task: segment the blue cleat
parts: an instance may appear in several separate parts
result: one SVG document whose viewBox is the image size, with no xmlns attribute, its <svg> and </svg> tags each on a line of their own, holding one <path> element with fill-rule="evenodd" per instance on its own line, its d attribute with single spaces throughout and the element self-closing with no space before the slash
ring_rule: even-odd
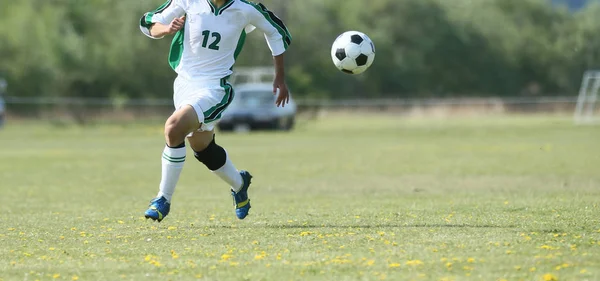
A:
<svg viewBox="0 0 600 281">
<path fill-rule="evenodd" d="M 160 198 L 156 198 L 151 201 L 148 210 L 145 211 L 145 217 L 159 222 L 163 220 L 168 214 L 170 210 L 170 204 L 165 197 L 161 196 Z"/>
<path fill-rule="evenodd" d="M 243 184 L 241 190 L 237 193 L 232 190 L 232 196 L 234 200 L 235 212 L 238 219 L 244 219 L 248 214 L 250 207 L 251 209 L 250 200 L 247 192 L 251 182 L 252 176 L 249 172 L 242 170 L 240 174 L 243 180 Z"/>
</svg>

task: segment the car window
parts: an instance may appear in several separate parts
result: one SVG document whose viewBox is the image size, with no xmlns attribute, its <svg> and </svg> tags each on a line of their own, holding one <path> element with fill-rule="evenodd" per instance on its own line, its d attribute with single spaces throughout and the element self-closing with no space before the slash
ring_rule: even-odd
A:
<svg viewBox="0 0 600 281">
<path fill-rule="evenodd" d="M 271 92 L 265 91 L 237 91 L 233 101 L 230 107 L 237 107 L 252 108 L 272 106 L 274 103 L 274 96 Z"/>
</svg>

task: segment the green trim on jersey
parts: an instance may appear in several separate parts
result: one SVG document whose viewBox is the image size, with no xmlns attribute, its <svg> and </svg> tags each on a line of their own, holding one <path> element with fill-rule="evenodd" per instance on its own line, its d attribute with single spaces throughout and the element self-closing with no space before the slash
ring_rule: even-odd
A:
<svg viewBox="0 0 600 281">
<path fill-rule="evenodd" d="M 262 4 L 257 4 L 253 2 L 250 2 L 246 0 L 240 0 L 240 1 L 249 5 L 253 7 L 258 11 L 276 28 L 283 38 L 284 47 L 286 50 L 291 43 L 292 37 L 284 23 L 276 16 L 270 11 Z"/>
<path fill-rule="evenodd" d="M 218 8 L 213 4 L 211 0 L 206 0 L 209 4 L 211 8 L 211 12 L 216 16 L 222 14 L 223 11 L 233 5 L 234 0 L 228 0 L 224 5 L 219 8 Z"/>
<path fill-rule="evenodd" d="M 234 59 L 235 61 L 241 52 L 245 43 L 247 32 L 246 34 L 245 30 L 242 30 L 242 32 L 238 41 L 234 54 Z"/>
<path fill-rule="evenodd" d="M 184 27 L 178 31 L 173 38 L 170 48 L 168 60 L 171 67 L 174 71 L 177 68 L 180 63 L 183 54 L 184 46 L 184 41 L 185 27 Z"/>
<path fill-rule="evenodd" d="M 225 94 L 220 102 L 203 113 L 204 117 L 204 123 L 206 124 L 214 121 L 220 118 L 225 109 L 229 106 L 233 99 L 235 94 L 234 95 L 233 87 L 229 84 L 225 78 L 220 80 L 221 87 L 225 89 Z"/>
<path fill-rule="evenodd" d="M 153 24 L 152 22 L 152 18 L 155 14 L 160 13 L 166 9 L 172 4 L 172 0 L 168 0 L 156 9 L 145 14 L 144 15 L 141 19 L 140 24 L 144 27 L 149 28 Z"/>
</svg>

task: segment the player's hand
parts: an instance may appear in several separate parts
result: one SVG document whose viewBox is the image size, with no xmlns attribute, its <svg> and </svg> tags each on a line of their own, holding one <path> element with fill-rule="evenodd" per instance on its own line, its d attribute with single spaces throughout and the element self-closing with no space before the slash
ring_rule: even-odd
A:
<svg viewBox="0 0 600 281">
<path fill-rule="evenodd" d="M 183 28 L 185 24 L 185 14 L 184 16 L 177 18 L 173 19 L 169 25 L 168 26 L 167 33 L 172 35 L 173 34 L 174 34 Z"/>
<path fill-rule="evenodd" d="M 273 95 L 277 95 L 276 102 L 275 102 L 278 108 L 280 106 L 283 107 L 289 102 L 289 91 L 284 79 L 282 78 L 277 78 L 274 80 L 273 87 Z"/>
</svg>

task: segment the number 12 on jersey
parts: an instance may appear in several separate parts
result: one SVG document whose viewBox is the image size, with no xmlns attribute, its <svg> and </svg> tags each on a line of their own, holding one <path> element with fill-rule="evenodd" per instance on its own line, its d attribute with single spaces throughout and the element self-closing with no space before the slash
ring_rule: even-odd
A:
<svg viewBox="0 0 600 281">
<path fill-rule="evenodd" d="M 216 32 L 212 32 L 208 30 L 206 30 L 202 32 L 203 38 L 202 48 L 206 48 L 209 40 L 209 37 L 215 38 L 213 42 L 207 47 L 210 49 L 215 50 L 219 50 L 219 46 L 218 45 L 221 39 L 221 37 L 220 33 Z"/>
</svg>

